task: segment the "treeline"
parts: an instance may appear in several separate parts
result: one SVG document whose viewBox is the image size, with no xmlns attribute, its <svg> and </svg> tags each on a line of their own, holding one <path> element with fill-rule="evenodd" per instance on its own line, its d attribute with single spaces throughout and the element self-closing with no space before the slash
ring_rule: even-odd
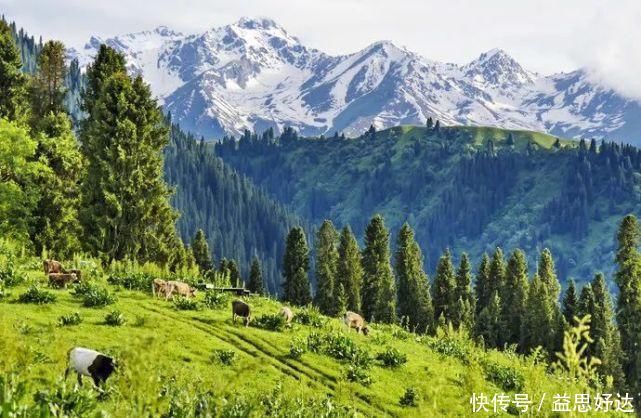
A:
<svg viewBox="0 0 641 418">
<path fill-rule="evenodd" d="M 418 333 L 433 333 L 440 327 L 450 326 L 468 330 L 483 346 L 502 349 L 513 345 L 519 352 L 528 353 L 536 349 L 553 359 L 553 353 L 562 351 L 564 331 L 574 324 L 576 319 L 591 316 L 590 343 L 585 354 L 601 361 L 596 368 L 603 379 L 610 375 L 618 388 L 639 389 L 641 362 L 638 353 L 641 331 L 638 325 L 641 318 L 641 231 L 635 217 L 628 214 L 621 223 L 618 234 L 617 271 L 615 278 L 619 292 L 616 309 L 603 274 L 599 273 L 578 292 L 572 281 L 560 302 L 561 288 L 552 254 L 547 248 L 540 252 L 535 272 L 531 277 L 526 255 L 521 249 L 516 249 L 507 256 L 497 247 L 491 256 L 484 254 L 478 266 L 474 269 L 466 253 L 462 253 L 456 266 L 452 255 L 448 249 L 439 258 L 434 278 L 430 281 L 424 269 L 422 252 L 409 225 L 404 223 L 396 239 L 396 251 L 390 252 L 390 235 L 381 216 L 375 215 L 365 229 L 364 246 L 361 250 L 349 226 L 337 232 L 331 221 L 325 221 L 317 232 L 315 238 L 314 274 L 317 286 L 313 297 L 309 280 L 310 254 L 304 231 L 300 228 L 292 229 L 287 238 L 283 266 L 283 300 L 299 305 L 314 304 L 325 314 L 335 316 L 349 310 L 362 313 L 366 320 L 384 323 L 399 323 Z"/>
</svg>

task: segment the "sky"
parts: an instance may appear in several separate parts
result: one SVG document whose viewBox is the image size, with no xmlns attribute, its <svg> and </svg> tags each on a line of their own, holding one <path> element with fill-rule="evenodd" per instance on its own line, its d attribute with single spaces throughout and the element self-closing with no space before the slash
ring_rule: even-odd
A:
<svg viewBox="0 0 641 418">
<path fill-rule="evenodd" d="M 148 29 L 163 25 L 188 34 L 235 22 L 242 16 L 271 18 L 307 45 L 331 54 L 343 54 L 357 51 L 376 41 L 386 39 L 435 61 L 466 63 L 493 48 L 503 48 L 527 69 L 544 74 L 587 68 L 592 77 L 630 97 L 641 99 L 641 0 L 620 0 L 609 2 L 598 0 L 386 0 L 157 0 L 153 1 L 119 0 L 0 0 L 0 12 L 32 33 L 48 39 L 60 39 L 70 46 L 82 46 L 92 34 L 105 37 Z"/>
</svg>

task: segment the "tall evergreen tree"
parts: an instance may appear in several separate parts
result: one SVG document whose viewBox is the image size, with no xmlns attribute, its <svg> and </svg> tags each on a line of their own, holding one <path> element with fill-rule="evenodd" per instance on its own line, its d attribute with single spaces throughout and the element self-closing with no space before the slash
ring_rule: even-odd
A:
<svg viewBox="0 0 641 418">
<path fill-rule="evenodd" d="M 141 261 L 152 261 L 164 264 L 169 260 L 174 240 L 176 214 L 169 204 L 170 191 L 163 179 L 163 163 L 162 150 L 169 141 L 162 114 L 148 87 L 139 76 L 132 80 L 124 73 L 116 73 L 104 81 L 97 100 L 93 104 L 86 123 L 83 128 L 83 152 L 88 165 L 86 178 L 83 189 L 83 224 L 85 231 L 85 241 L 89 249 L 99 254 L 106 259 L 135 259 Z"/>
<path fill-rule="evenodd" d="M 437 322 L 442 315 L 446 322 L 453 322 L 455 319 L 455 312 L 456 302 L 455 298 L 456 290 L 456 279 L 449 249 L 440 257 L 437 267 L 437 269 L 432 288 L 432 295 L 434 310 L 434 317 Z"/>
<path fill-rule="evenodd" d="M 346 305 L 346 309 L 355 312 L 361 312 L 361 291 L 363 275 L 363 270 L 361 262 L 361 253 L 357 241 L 348 225 L 342 228 L 338 250 L 339 258 L 337 272 L 337 280 L 343 287 L 345 293 Z"/>
<path fill-rule="evenodd" d="M 574 317 L 578 315 L 578 299 L 576 291 L 576 286 L 575 281 L 571 279 L 563 299 L 563 315 L 567 324 L 574 325 Z"/>
<path fill-rule="evenodd" d="M 615 279 L 619 290 L 617 318 L 621 335 L 621 346 L 624 353 L 624 370 L 628 384 L 631 390 L 637 392 L 641 391 L 641 255 L 639 251 L 639 246 L 641 235 L 637 219 L 634 215 L 626 215 L 620 224 L 617 236 L 618 246 L 616 257 L 617 268 Z"/>
<path fill-rule="evenodd" d="M 502 292 L 503 298 L 502 314 L 506 332 L 505 342 L 510 343 L 519 343 L 524 318 L 528 315 L 527 308 L 527 300 L 529 288 L 527 259 L 522 250 L 518 249 L 513 251 L 507 263 L 505 271 L 505 278 L 504 287 Z"/>
<path fill-rule="evenodd" d="M 384 224 L 384 220 L 381 215 L 375 215 L 367 226 L 365 234 L 365 246 L 362 257 L 363 271 L 362 310 L 366 320 L 370 321 L 374 320 L 385 323 L 393 323 L 396 318 L 396 292 L 393 273 L 390 261 L 389 234 Z"/>
<path fill-rule="evenodd" d="M 481 337 L 482 337 L 487 347 L 499 347 L 503 345 L 505 332 L 505 324 L 504 324 L 501 312 L 501 302 L 498 292 L 494 292 L 493 296 L 489 304 L 482 309 L 480 314 L 476 323 L 476 334 Z"/>
<path fill-rule="evenodd" d="M 551 355 L 556 348 L 557 318 L 554 307 L 548 294 L 549 290 L 546 284 L 537 273 L 536 273 L 530 285 L 527 301 L 527 314 L 524 318 L 521 330 L 521 345 L 524 351 L 528 351 L 538 346 L 542 347 Z"/>
<path fill-rule="evenodd" d="M 112 48 L 104 44 L 101 44 L 98 52 L 93 62 L 88 65 L 86 69 L 86 74 L 87 82 L 86 87 L 82 94 L 81 109 L 89 114 L 89 119 L 93 116 L 94 106 L 100 95 L 105 82 L 113 75 L 119 73 L 126 73 L 126 64 L 124 56 Z"/>
<path fill-rule="evenodd" d="M 477 273 L 475 281 L 476 309 L 476 314 L 479 314 L 483 307 L 488 306 L 492 296 L 489 292 L 490 272 L 490 260 L 486 252 L 484 253 L 481 260 Z"/>
<path fill-rule="evenodd" d="M 65 62 L 66 52 L 64 44 L 59 41 L 48 41 L 44 45 L 38 57 L 38 64 L 36 73 L 32 79 L 30 88 L 32 127 L 38 127 L 42 118 L 51 113 L 56 114 L 65 113 L 64 102 L 66 91 L 65 80 L 67 69 Z"/>
<path fill-rule="evenodd" d="M 316 253 L 315 274 L 317 287 L 314 302 L 322 313 L 333 317 L 339 313 L 336 301 L 337 279 L 338 260 L 339 256 L 336 244 L 338 239 L 338 235 L 331 221 L 325 220 L 317 232 L 316 241 Z"/>
<path fill-rule="evenodd" d="M 0 20 L 0 93 L 0 118 L 3 118 L 20 123 L 25 123 L 27 109 L 26 98 L 26 78 L 21 70 L 22 64 L 20 52 L 16 46 L 12 34 L 11 29 L 4 20 Z"/>
<path fill-rule="evenodd" d="M 539 259 L 537 272 L 543 284 L 547 289 L 547 294 L 549 301 L 548 305 L 552 308 L 553 314 L 553 325 L 554 333 L 550 336 L 555 345 L 551 347 L 554 350 L 561 350 L 563 337 L 563 316 L 560 308 L 559 301 L 561 290 L 561 286 L 557 277 L 555 265 L 552 255 L 549 249 L 545 248 L 541 253 Z"/>
<path fill-rule="evenodd" d="M 424 332 L 432 328 L 434 314 L 430 296 L 428 279 L 423 269 L 422 252 L 414 237 L 414 232 L 406 222 L 400 230 L 397 242 L 397 248 L 395 256 L 395 264 L 398 287 L 397 298 L 398 316 L 405 319 L 410 327 L 420 332 Z"/>
<path fill-rule="evenodd" d="M 471 285 L 472 279 L 471 263 L 467 254 L 463 253 L 461 257 L 460 263 L 456 273 L 456 284 L 455 295 L 454 297 L 457 302 L 457 306 L 455 310 L 456 318 L 454 322 L 454 326 L 458 327 L 462 325 L 466 326 L 468 330 L 471 330 L 474 323 L 475 311 L 475 299 L 473 294 Z"/>
<path fill-rule="evenodd" d="M 235 259 L 230 259 L 227 264 L 227 268 L 229 272 L 229 277 L 230 283 L 232 287 L 242 287 L 243 283 L 240 272 L 238 264 Z"/>
<path fill-rule="evenodd" d="M 492 257 L 489 268 L 489 278 L 487 290 L 491 296 L 495 293 L 497 293 L 501 299 L 501 295 L 505 285 L 505 262 L 503 252 L 501 248 L 497 247 Z M 501 302 L 505 302 L 502 299 Z"/>
<path fill-rule="evenodd" d="M 251 266 L 249 278 L 248 289 L 250 292 L 255 293 L 260 295 L 264 295 L 265 291 L 262 278 L 262 274 L 260 264 L 258 258 L 254 256 Z"/>
<path fill-rule="evenodd" d="M 294 304 L 301 305 L 305 305 L 311 302 L 311 292 L 308 274 L 309 268 L 309 251 L 304 231 L 301 227 L 293 227 L 288 235 L 286 245 L 283 263 L 283 275 L 284 279 L 283 286 L 283 299 Z"/>
<path fill-rule="evenodd" d="M 213 269 L 213 265 L 214 265 L 204 231 L 202 229 L 198 229 L 192 241 L 191 247 L 194 259 L 197 266 L 201 274 L 204 274 L 209 271 Z"/>
</svg>

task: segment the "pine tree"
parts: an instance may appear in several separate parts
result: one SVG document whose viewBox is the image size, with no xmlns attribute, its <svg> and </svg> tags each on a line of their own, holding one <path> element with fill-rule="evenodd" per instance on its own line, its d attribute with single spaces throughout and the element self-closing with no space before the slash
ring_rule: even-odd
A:
<svg viewBox="0 0 641 418">
<path fill-rule="evenodd" d="M 56 114 L 65 113 L 64 101 L 67 90 L 65 83 L 65 78 L 67 74 L 67 68 L 65 62 L 66 52 L 64 44 L 59 41 L 48 41 L 44 45 L 38 57 L 38 62 L 37 71 L 31 82 L 30 86 L 32 127 L 38 130 L 44 130 L 39 127 L 42 118 L 51 113 Z"/>
<path fill-rule="evenodd" d="M 342 229 L 338 250 L 339 258 L 337 272 L 337 280 L 344 288 L 346 300 L 346 309 L 355 312 L 361 312 L 361 291 L 363 275 L 363 270 L 361 262 L 361 253 L 357 241 L 348 225 Z"/>
<path fill-rule="evenodd" d="M 489 295 L 496 293 L 501 297 L 505 284 L 505 262 L 503 253 L 501 248 L 497 247 L 492 257 L 489 268 L 489 278 L 487 290 Z"/>
<path fill-rule="evenodd" d="M 456 280 L 455 299 L 457 302 L 457 318 L 454 322 L 454 326 L 466 325 L 469 329 L 474 322 L 475 312 L 475 299 L 473 294 L 471 285 L 472 279 L 471 264 L 467 254 L 463 253 L 461 257 L 460 263 L 456 273 Z"/>
<path fill-rule="evenodd" d="M 94 106 L 100 95 L 105 82 L 113 75 L 119 73 L 126 73 L 125 60 L 124 56 L 112 48 L 102 43 L 93 62 L 87 66 L 86 73 L 87 82 L 86 87 L 82 94 L 81 109 L 89 114 L 90 119 L 94 111 Z"/>
<path fill-rule="evenodd" d="M 506 143 L 508 146 L 512 146 L 515 145 L 514 137 L 512 132 L 511 131 L 508 135 L 506 142 Z"/>
<path fill-rule="evenodd" d="M 450 251 L 446 250 L 444 254 L 440 257 L 437 267 L 436 274 L 432 288 L 432 297 L 434 309 L 435 321 L 442 315 L 443 315 L 446 322 L 451 322 L 455 319 L 454 314 L 456 303 L 455 297 L 456 285 L 456 279 L 452 263 Z"/>
<path fill-rule="evenodd" d="M 542 252 L 539 259 L 537 272 L 542 282 L 547 289 L 548 303 L 553 312 L 553 324 L 550 325 L 554 331 L 550 340 L 554 342 L 554 346 L 551 346 L 552 350 L 560 351 L 562 349 L 563 333 L 564 329 L 563 322 L 563 316 L 560 309 L 559 301 L 561 290 L 561 286 L 557 277 L 555 265 L 552 255 L 549 249 L 545 248 Z"/>
<path fill-rule="evenodd" d="M 527 312 L 527 300 L 529 288 L 527 259 L 522 250 L 518 249 L 511 254 L 505 270 L 505 279 L 504 288 L 502 292 L 503 298 L 502 313 L 506 331 L 505 342 L 512 343 L 519 343 L 520 339 L 522 325 Z"/>
<path fill-rule="evenodd" d="M 362 311 L 366 320 L 371 321 L 375 320 L 384 323 L 394 323 L 396 318 L 396 292 L 394 282 L 394 278 L 390 261 L 389 233 L 385 227 L 382 215 L 375 215 L 367 226 L 365 234 L 365 246 L 362 257 L 363 271 Z"/>
<path fill-rule="evenodd" d="M 260 295 L 264 295 L 265 293 L 263 282 L 261 269 L 259 261 L 257 257 L 254 257 L 251 265 L 249 278 L 248 289 L 251 292 Z"/>
<path fill-rule="evenodd" d="M 626 215 L 620 224 L 617 236 L 618 246 L 616 257 L 617 268 L 615 279 L 619 290 L 617 318 L 621 335 L 621 345 L 624 355 L 624 370 L 628 384 L 633 392 L 641 391 L 641 255 L 639 251 L 639 246 L 641 235 L 637 219 L 634 215 Z"/>
<path fill-rule="evenodd" d="M 330 316 L 336 316 L 339 312 L 336 302 L 338 258 L 339 256 L 336 246 L 338 235 L 331 221 L 325 220 L 317 233 L 316 240 L 316 253 L 315 274 L 317 286 L 314 302 L 321 312 Z"/>
<path fill-rule="evenodd" d="M 335 302 L 336 306 L 335 310 L 340 313 L 347 311 L 347 299 L 343 284 L 344 283 L 338 282 L 335 291 Z"/>
<path fill-rule="evenodd" d="M 148 87 L 139 76 L 132 80 L 124 73 L 116 73 L 105 80 L 96 101 L 88 100 L 93 104 L 83 128 L 83 151 L 87 164 L 87 175 L 83 186 L 83 224 L 85 231 L 85 242 L 89 249 L 107 260 L 133 259 L 144 262 L 150 261 L 165 264 L 169 260 L 174 242 L 176 214 L 169 202 L 171 192 L 163 178 L 163 149 L 168 142 L 168 133 L 160 110 Z"/>
<path fill-rule="evenodd" d="M 432 117 L 428 117 L 426 123 L 426 127 L 429 131 L 430 130 L 433 128 L 434 124 Z"/>
<path fill-rule="evenodd" d="M 192 249 L 193 256 L 200 272 L 203 276 L 207 272 L 213 269 L 213 262 L 208 244 L 206 238 L 204 231 L 202 229 L 198 229 L 192 241 L 191 249 Z"/>
<path fill-rule="evenodd" d="M 540 346 L 546 350 L 551 355 L 556 348 L 557 318 L 548 293 L 548 288 L 537 272 L 530 285 L 527 301 L 527 314 L 524 318 L 521 330 L 521 346 L 525 352 Z"/>
<path fill-rule="evenodd" d="M 304 231 L 301 227 L 293 227 L 287 237 L 286 248 L 283 261 L 283 298 L 284 300 L 297 305 L 306 305 L 310 303 L 312 299 L 309 279 L 308 275 L 309 267 L 309 251 Z"/>
<path fill-rule="evenodd" d="M 571 279 L 563 299 L 563 315 L 567 324 L 574 324 L 574 317 L 583 317 L 584 315 L 579 316 L 577 311 L 578 305 L 577 295 L 576 290 L 576 286 L 575 281 Z"/>
<path fill-rule="evenodd" d="M 231 287 L 242 287 L 243 283 L 238 265 L 235 259 L 230 259 L 227 264 L 227 268 L 229 272 L 229 278 Z"/>
<path fill-rule="evenodd" d="M 503 345 L 503 339 L 505 328 L 501 312 L 501 301 L 498 292 L 494 292 L 493 296 L 489 305 L 485 306 L 480 313 L 476 325 L 476 334 L 480 337 L 482 337 L 486 347 L 499 347 Z"/>
<path fill-rule="evenodd" d="M 432 328 L 434 314 L 430 296 L 428 279 L 423 269 L 422 253 L 418 244 L 415 240 L 413 231 L 406 222 L 399 232 L 395 257 L 396 278 L 398 282 L 397 305 L 399 318 L 405 318 L 410 328 L 422 332 L 426 331 Z"/>
<path fill-rule="evenodd" d="M 26 96 L 26 85 L 27 81 L 25 76 L 21 70 L 22 65 L 20 52 L 16 46 L 12 34 L 11 29 L 4 20 L 0 20 L 0 93 L 0 118 L 5 118 L 10 121 L 14 121 L 20 124 L 25 122 L 27 109 Z"/>
<path fill-rule="evenodd" d="M 476 314 L 479 314 L 483 307 L 488 306 L 492 295 L 488 292 L 490 279 L 490 261 L 487 253 L 484 253 L 481 260 L 477 273 L 475 281 L 476 309 Z"/>
</svg>

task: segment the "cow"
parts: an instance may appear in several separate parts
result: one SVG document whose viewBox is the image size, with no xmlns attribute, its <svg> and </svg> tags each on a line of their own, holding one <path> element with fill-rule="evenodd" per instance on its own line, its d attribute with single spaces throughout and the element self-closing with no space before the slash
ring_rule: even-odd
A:
<svg viewBox="0 0 641 418">
<path fill-rule="evenodd" d="M 81 270 L 79 269 L 70 269 L 65 273 L 75 274 L 79 282 L 82 281 L 82 277 Z"/>
<path fill-rule="evenodd" d="M 344 321 L 350 330 L 352 328 L 356 329 L 357 333 L 362 332 L 366 337 L 369 333 L 369 329 L 361 315 L 350 311 L 347 311 L 344 316 Z"/>
<path fill-rule="evenodd" d="M 48 277 L 49 279 L 49 283 L 50 287 L 62 288 L 66 288 L 69 283 L 74 283 L 79 281 L 79 280 L 75 273 L 49 273 Z"/>
<path fill-rule="evenodd" d="M 284 318 L 286 325 L 291 326 L 291 323 L 293 319 L 293 314 L 290 308 L 288 307 L 283 306 L 280 310 L 280 315 Z"/>
<path fill-rule="evenodd" d="M 160 279 L 154 279 L 152 283 L 152 294 L 154 297 L 158 297 L 162 295 L 164 295 L 167 300 L 169 296 L 171 288 L 167 281 Z"/>
<path fill-rule="evenodd" d="M 186 283 L 178 281 L 167 281 L 166 288 L 167 286 L 166 293 L 168 298 L 175 292 L 177 295 L 192 298 L 196 296 L 196 289 L 191 287 Z"/>
<path fill-rule="evenodd" d="M 243 317 L 246 328 L 248 326 L 251 320 L 251 310 L 250 306 L 246 303 L 240 300 L 234 300 L 232 303 L 232 319 L 235 324 L 237 317 Z"/>
<path fill-rule="evenodd" d="M 82 375 L 87 376 L 92 378 L 94 384 L 97 388 L 101 387 L 116 369 L 116 364 L 114 359 L 99 352 L 89 349 L 80 347 L 76 347 L 68 351 L 68 364 L 65 373 L 65 380 L 67 379 L 70 372 L 75 371 L 77 375 L 78 383 L 82 387 Z"/>
<path fill-rule="evenodd" d="M 51 259 L 47 259 L 43 261 L 43 266 L 45 275 L 48 275 L 50 273 L 67 273 L 62 264 L 58 261 Z"/>
</svg>

